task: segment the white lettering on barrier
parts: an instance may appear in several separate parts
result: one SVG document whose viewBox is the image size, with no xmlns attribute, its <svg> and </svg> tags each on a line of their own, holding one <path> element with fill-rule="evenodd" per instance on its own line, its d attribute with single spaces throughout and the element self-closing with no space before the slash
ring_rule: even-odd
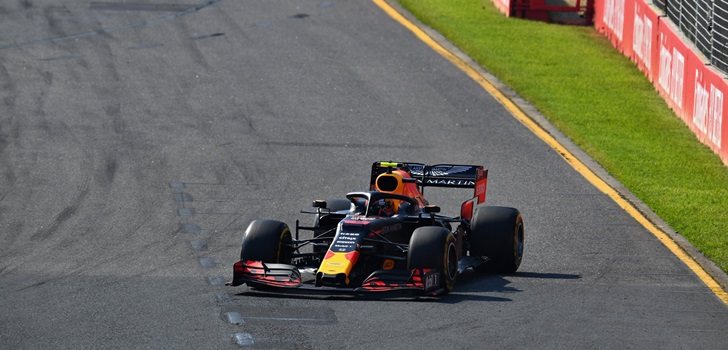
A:
<svg viewBox="0 0 728 350">
<path fill-rule="evenodd" d="M 702 75 L 700 71 L 696 69 L 695 94 L 693 116 L 693 123 L 700 131 L 706 135 L 709 141 L 719 148 L 721 147 L 721 139 L 723 104 L 723 92 L 710 83 L 710 90 L 702 83 Z"/>
<path fill-rule="evenodd" d="M 637 14 L 637 9 L 635 9 L 634 29 L 633 38 L 633 50 L 639 60 L 644 66 L 649 73 L 651 66 L 651 57 L 652 21 L 645 16 Z"/>
<path fill-rule="evenodd" d="M 612 30 L 621 42 L 623 35 L 624 18 L 625 8 L 625 0 L 606 0 L 604 13 L 603 20 L 607 27 Z"/>
<path fill-rule="evenodd" d="M 672 101 L 678 108 L 682 109 L 683 103 L 684 73 L 685 60 L 683 55 L 677 48 L 673 48 L 671 53 L 664 44 L 665 38 L 661 34 L 660 53 L 660 70 L 658 83 L 667 94 Z"/>
<path fill-rule="evenodd" d="M 672 62 L 670 82 L 670 96 L 673 102 L 681 109 L 683 104 L 684 71 L 684 57 L 681 52 L 676 49 L 678 48 L 673 48 L 672 57 Z"/>
<path fill-rule="evenodd" d="M 637 14 L 637 8 L 635 8 L 634 24 L 632 49 L 638 58 L 643 59 L 643 55 L 642 50 L 644 30 L 644 24 L 643 20 L 641 16 Z"/>
<path fill-rule="evenodd" d="M 724 100 L 723 99 L 723 92 L 711 84 L 710 95 L 710 104 L 707 124 L 708 136 L 712 143 L 721 149 L 721 136 Z"/>
<path fill-rule="evenodd" d="M 703 133 L 707 133 L 707 126 L 706 122 L 709 108 L 708 101 L 709 103 L 709 93 L 705 86 L 702 83 L 702 75 L 699 69 L 696 70 L 694 102 L 693 117 L 693 124 Z"/>
<path fill-rule="evenodd" d="M 660 66 L 659 77 L 658 82 L 660 86 L 665 92 L 669 93 L 670 89 L 670 80 L 672 63 L 672 56 L 669 51 L 664 44 L 665 39 L 663 34 L 661 34 L 660 41 Z"/>
<path fill-rule="evenodd" d="M 643 49 L 643 62 L 648 72 L 651 70 L 651 64 L 652 30 L 652 20 L 646 17 L 644 19 L 644 24 Z"/>
</svg>

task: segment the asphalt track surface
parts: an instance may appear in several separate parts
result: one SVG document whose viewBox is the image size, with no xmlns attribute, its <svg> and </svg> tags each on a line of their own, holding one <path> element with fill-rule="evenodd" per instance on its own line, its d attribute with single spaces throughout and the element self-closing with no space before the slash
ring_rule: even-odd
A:
<svg viewBox="0 0 728 350">
<path fill-rule="evenodd" d="M 243 347 L 292 349 L 343 348 L 661 348 L 724 349 L 728 344 L 728 309 L 688 269 L 641 226 L 588 183 L 549 148 L 516 121 L 482 89 L 367 0 L 223 1 L 197 3 L 52 1 L 25 0 L 0 3 L 0 348 L 159 348 L 192 349 L 236 348 L 234 334 Z M 488 202 L 520 208 L 526 220 L 527 246 L 520 272 L 512 276 L 465 273 L 452 294 L 439 300 L 364 300 L 341 297 L 282 297 L 221 285 L 231 277 L 231 265 L 238 257 L 241 232 L 255 218 L 278 218 L 291 224 L 311 219 L 299 213 L 315 198 L 328 198 L 366 187 L 372 161 L 395 160 L 484 164 L 490 169 Z M 453 215 L 468 191 L 431 191 L 431 200 Z"/>
</svg>

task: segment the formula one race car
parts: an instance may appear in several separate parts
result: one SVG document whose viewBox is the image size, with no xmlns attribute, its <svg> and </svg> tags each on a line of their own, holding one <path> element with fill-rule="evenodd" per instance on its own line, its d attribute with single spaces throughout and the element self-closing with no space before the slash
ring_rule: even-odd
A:
<svg viewBox="0 0 728 350">
<path fill-rule="evenodd" d="M 452 290 L 457 276 L 468 268 L 513 274 L 518 268 L 523 255 L 524 229 L 522 217 L 517 209 L 505 207 L 485 206 L 487 171 L 482 166 L 441 164 L 435 165 L 401 162 L 375 162 L 372 166 L 369 192 L 349 192 L 344 199 L 313 201 L 315 211 L 303 212 L 315 215 L 313 227 L 305 227 L 296 222 L 295 239 L 286 223 L 272 220 L 254 220 L 243 234 L 240 260 L 234 266 L 233 286 L 244 284 L 254 288 L 291 288 L 342 291 L 353 293 L 398 291 L 413 291 L 426 295 L 445 294 Z M 474 196 L 462 203 L 459 217 L 439 215 L 440 208 L 427 202 L 423 196 L 424 187 L 474 188 Z M 313 238 L 299 239 L 299 230 L 313 231 Z"/>
</svg>

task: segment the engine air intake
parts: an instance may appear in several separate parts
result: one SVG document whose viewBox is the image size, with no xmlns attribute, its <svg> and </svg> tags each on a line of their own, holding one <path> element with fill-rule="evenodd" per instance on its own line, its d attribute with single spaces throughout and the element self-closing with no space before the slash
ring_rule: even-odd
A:
<svg viewBox="0 0 728 350">
<path fill-rule="evenodd" d="M 376 185 L 379 190 L 383 192 L 395 192 L 399 186 L 399 179 L 395 176 L 387 174 L 381 174 L 377 180 Z"/>
</svg>

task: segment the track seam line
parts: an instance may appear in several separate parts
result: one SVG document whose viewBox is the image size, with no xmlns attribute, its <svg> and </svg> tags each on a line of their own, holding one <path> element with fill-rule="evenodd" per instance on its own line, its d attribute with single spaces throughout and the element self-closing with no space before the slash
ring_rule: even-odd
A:
<svg viewBox="0 0 728 350">
<path fill-rule="evenodd" d="M 719 300 L 728 306 L 728 293 L 707 270 L 667 233 L 652 222 L 634 205 L 624 197 L 563 145 L 550 133 L 530 116 L 492 82 L 466 61 L 445 47 L 429 35 L 418 25 L 412 22 L 401 13 L 402 9 L 396 9 L 385 0 L 371 0 L 375 4 L 395 21 L 409 30 L 419 39 L 458 68 L 479 85 L 502 105 L 512 116 L 555 151 L 573 168 L 595 187 L 606 195 L 654 236 L 674 255 L 680 260 L 703 282 Z M 689 244 L 686 240 L 683 244 Z"/>
</svg>

